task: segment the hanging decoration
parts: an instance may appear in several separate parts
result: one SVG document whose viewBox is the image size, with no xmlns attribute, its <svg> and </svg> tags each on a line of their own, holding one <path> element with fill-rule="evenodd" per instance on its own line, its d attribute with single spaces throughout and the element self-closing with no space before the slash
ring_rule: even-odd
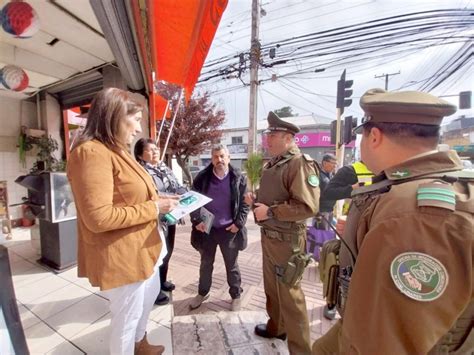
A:
<svg viewBox="0 0 474 355">
<path fill-rule="evenodd" d="M 21 91 L 25 90 L 28 86 L 29 80 L 28 76 L 24 70 L 17 66 L 13 65 L 7 65 L 0 70 L 0 83 L 8 89 L 14 91 Z"/>
<path fill-rule="evenodd" d="M 12 1 L 4 6 L 0 13 L 0 21 L 3 29 L 8 33 L 18 38 L 27 38 L 31 37 L 39 31 L 40 23 L 38 15 L 31 5 L 26 2 L 20 1 Z"/>
</svg>

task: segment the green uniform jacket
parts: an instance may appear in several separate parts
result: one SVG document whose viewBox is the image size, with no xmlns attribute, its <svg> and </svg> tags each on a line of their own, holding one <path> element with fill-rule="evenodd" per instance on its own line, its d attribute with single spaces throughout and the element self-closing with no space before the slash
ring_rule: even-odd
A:
<svg viewBox="0 0 474 355">
<path fill-rule="evenodd" d="M 262 227 L 281 232 L 297 232 L 294 227 L 304 225 L 306 219 L 312 217 L 317 213 L 319 206 L 319 183 L 317 167 L 313 159 L 306 155 L 302 155 L 298 147 L 294 146 L 285 153 L 273 159 L 265 165 L 260 183 L 260 187 L 256 201 L 271 207 L 274 217 L 259 223 Z"/>
<path fill-rule="evenodd" d="M 404 181 L 374 194 L 353 194 L 353 201 L 343 236 L 356 258 L 343 315 L 341 353 L 372 354 L 426 354 L 437 345 L 443 344 L 443 351 L 455 351 L 469 336 L 473 337 L 474 316 L 472 307 L 474 295 L 474 236 L 473 225 L 474 203 L 474 181 L 447 182 L 439 179 L 419 177 L 462 170 L 462 165 L 455 152 L 437 152 L 417 157 L 389 169 L 374 179 L 374 183 L 386 179 Z M 347 248 L 341 245 L 341 270 L 352 263 Z M 363 212 L 354 222 L 357 210 Z"/>
</svg>

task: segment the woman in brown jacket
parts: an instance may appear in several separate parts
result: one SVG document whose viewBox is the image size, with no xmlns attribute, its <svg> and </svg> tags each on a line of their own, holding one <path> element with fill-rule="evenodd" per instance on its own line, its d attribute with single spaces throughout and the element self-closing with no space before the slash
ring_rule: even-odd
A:
<svg viewBox="0 0 474 355">
<path fill-rule="evenodd" d="M 78 238 L 78 277 L 87 277 L 92 285 L 99 287 L 110 301 L 111 321 L 110 352 L 114 354 L 152 353 L 161 354 L 165 347 L 149 345 L 146 339 L 146 324 L 156 295 L 160 291 L 159 267 L 162 245 L 157 219 L 159 212 L 166 213 L 177 205 L 177 200 L 172 198 L 159 199 L 150 176 L 132 157 L 129 152 L 129 147 L 136 135 L 141 132 L 140 122 L 144 106 L 133 97 L 131 93 L 114 88 L 107 88 L 98 93 L 93 100 L 85 129 L 72 151 L 68 164 L 68 175 L 77 208 Z"/>
</svg>

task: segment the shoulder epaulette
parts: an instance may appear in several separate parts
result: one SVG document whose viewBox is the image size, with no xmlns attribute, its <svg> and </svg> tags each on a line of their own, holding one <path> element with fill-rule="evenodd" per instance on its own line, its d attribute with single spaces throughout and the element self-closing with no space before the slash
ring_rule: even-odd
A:
<svg viewBox="0 0 474 355">
<path fill-rule="evenodd" d="M 433 182 L 431 183 L 420 184 L 417 190 L 417 205 L 420 207 L 426 206 L 437 207 L 447 209 L 454 211 L 456 204 L 456 199 L 454 190 L 451 184 L 448 184 Z"/>
<path fill-rule="evenodd" d="M 303 156 L 305 159 L 305 160 L 310 162 L 314 160 L 309 154 L 303 154 Z"/>
</svg>

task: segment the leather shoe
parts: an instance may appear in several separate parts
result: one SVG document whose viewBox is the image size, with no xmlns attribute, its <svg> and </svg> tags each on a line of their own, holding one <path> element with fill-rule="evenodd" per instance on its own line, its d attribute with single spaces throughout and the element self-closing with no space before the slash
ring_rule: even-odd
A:
<svg viewBox="0 0 474 355">
<path fill-rule="evenodd" d="M 194 297 L 191 301 L 189 305 L 189 308 L 192 310 L 199 308 L 203 302 L 209 298 L 210 294 L 208 293 L 205 295 L 204 296 L 199 294 Z"/>
<path fill-rule="evenodd" d="M 147 338 L 147 333 L 145 333 L 145 335 L 141 341 L 135 343 L 134 355 L 146 355 L 153 354 L 160 355 L 165 351 L 165 347 L 161 345 L 153 345 L 148 343 Z"/>
<path fill-rule="evenodd" d="M 161 286 L 161 290 L 169 292 L 174 290 L 175 288 L 175 284 L 171 283 L 173 282 L 165 281 Z"/>
<path fill-rule="evenodd" d="M 268 333 L 266 326 L 266 324 L 258 324 L 255 328 L 255 334 L 262 337 L 267 338 L 277 338 L 281 340 L 286 340 L 287 336 L 285 333 L 278 335 L 272 335 Z"/>
<path fill-rule="evenodd" d="M 169 297 L 162 291 L 160 291 L 160 292 L 154 303 L 156 305 L 165 305 L 169 303 Z"/>
</svg>

